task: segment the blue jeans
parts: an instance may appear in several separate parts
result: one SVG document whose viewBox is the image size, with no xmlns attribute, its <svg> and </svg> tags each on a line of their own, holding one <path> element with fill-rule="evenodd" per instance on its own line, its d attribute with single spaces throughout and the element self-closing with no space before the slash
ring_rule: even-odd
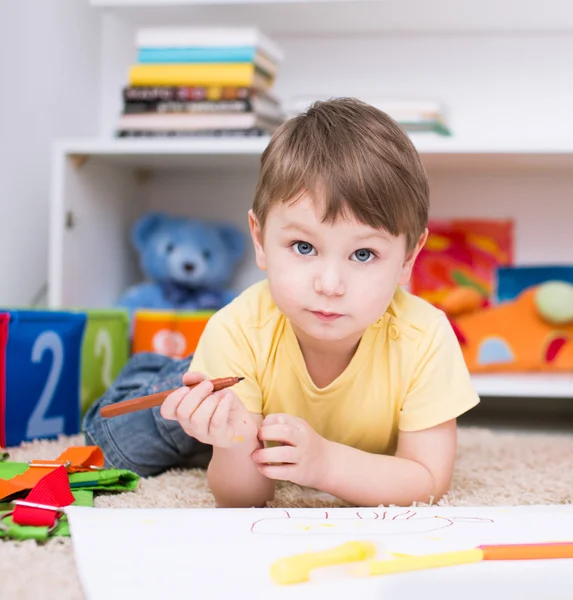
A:
<svg viewBox="0 0 573 600">
<path fill-rule="evenodd" d="M 160 414 L 160 406 L 110 418 L 102 418 L 99 413 L 101 407 L 121 401 L 182 386 L 182 377 L 189 367 L 191 356 L 177 360 L 159 354 L 142 352 L 132 356 L 107 392 L 92 404 L 83 420 L 82 427 L 87 445 L 98 445 L 104 453 L 106 467 L 130 470 L 142 476 L 156 475 L 171 468 L 207 467 L 213 449 L 187 435 L 177 421 L 165 420 Z"/>
</svg>

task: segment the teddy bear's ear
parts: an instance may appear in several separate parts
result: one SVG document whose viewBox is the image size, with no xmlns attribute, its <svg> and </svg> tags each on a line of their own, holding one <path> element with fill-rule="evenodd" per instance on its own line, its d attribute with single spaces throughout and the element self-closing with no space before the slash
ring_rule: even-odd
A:
<svg viewBox="0 0 573 600">
<path fill-rule="evenodd" d="M 134 225 L 132 231 L 132 241 L 136 249 L 140 252 L 142 251 L 150 236 L 158 226 L 162 223 L 165 218 L 165 214 L 158 212 L 150 212 L 139 218 Z"/>
<path fill-rule="evenodd" d="M 242 231 L 232 225 L 224 224 L 219 224 L 217 228 L 223 240 L 232 259 L 239 261 L 244 256 L 246 243 L 245 242 L 245 237 Z"/>
</svg>

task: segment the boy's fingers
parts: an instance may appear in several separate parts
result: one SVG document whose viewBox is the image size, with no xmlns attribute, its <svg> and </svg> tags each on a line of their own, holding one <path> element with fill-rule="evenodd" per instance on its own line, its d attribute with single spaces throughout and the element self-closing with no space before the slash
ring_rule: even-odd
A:
<svg viewBox="0 0 573 600">
<path fill-rule="evenodd" d="M 276 424 L 268 425 L 264 422 L 264 424 L 259 428 L 258 435 L 259 440 L 264 441 L 270 441 L 279 442 L 293 446 L 295 445 L 298 440 L 298 430 L 291 424 Z"/>
<path fill-rule="evenodd" d="M 160 413 L 163 418 L 170 420 L 177 420 L 177 416 L 176 411 L 185 396 L 191 392 L 187 387 L 182 387 L 169 394 L 162 404 L 160 409 Z"/>
<path fill-rule="evenodd" d="M 193 428 L 201 432 L 202 435 L 207 435 L 211 419 L 221 399 L 221 392 L 216 392 L 211 394 L 200 403 L 189 415 L 189 420 Z"/>
<path fill-rule="evenodd" d="M 195 410 L 204 400 L 207 397 L 211 394 L 213 387 L 212 383 L 208 381 L 204 381 L 191 391 L 187 390 L 187 394 L 185 394 L 175 409 L 176 418 L 181 421 L 188 421 Z"/>
<path fill-rule="evenodd" d="M 260 473 L 264 476 L 270 479 L 282 481 L 293 481 L 295 477 L 297 466 L 292 464 L 274 465 L 258 464 L 257 466 Z"/>
<path fill-rule="evenodd" d="M 275 414 L 270 414 L 265 417 L 262 424 L 266 425 L 285 424 L 294 422 L 296 418 L 290 415 L 281 413 Z"/>
<path fill-rule="evenodd" d="M 263 464 L 270 463 L 286 463 L 293 464 L 297 462 L 298 450 L 292 446 L 277 446 L 275 447 L 258 449 L 253 452 L 251 456 L 255 462 Z"/>
<path fill-rule="evenodd" d="M 211 418 L 209 425 L 209 435 L 215 436 L 225 432 L 228 422 L 232 398 L 229 393 L 223 393 L 221 398 Z"/>
<path fill-rule="evenodd" d="M 184 385 L 192 385 L 200 382 L 205 380 L 206 376 L 199 372 L 185 372 L 182 379 Z"/>
</svg>

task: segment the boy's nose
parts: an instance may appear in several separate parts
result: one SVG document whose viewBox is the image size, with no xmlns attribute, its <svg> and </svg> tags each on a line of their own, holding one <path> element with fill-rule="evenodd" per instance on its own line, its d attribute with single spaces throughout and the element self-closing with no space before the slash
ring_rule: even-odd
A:
<svg viewBox="0 0 573 600">
<path fill-rule="evenodd" d="M 333 265 L 329 265 L 327 266 L 323 266 L 317 274 L 315 281 L 315 292 L 330 296 L 337 296 L 345 294 L 345 288 L 340 271 Z"/>
</svg>

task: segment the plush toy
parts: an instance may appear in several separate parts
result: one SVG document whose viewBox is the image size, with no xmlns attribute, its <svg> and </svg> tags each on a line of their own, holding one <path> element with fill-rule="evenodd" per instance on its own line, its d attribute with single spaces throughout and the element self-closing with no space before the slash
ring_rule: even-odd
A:
<svg viewBox="0 0 573 600">
<path fill-rule="evenodd" d="M 118 305 L 128 309 L 132 315 L 134 309 L 190 310 L 205 310 L 220 309 L 237 295 L 227 286 L 245 252 L 245 238 L 241 231 L 231 225 L 169 215 L 161 212 L 152 212 L 144 215 L 135 223 L 132 232 L 132 242 L 139 254 L 141 269 L 149 281 L 129 287 L 119 300 Z"/>
</svg>

